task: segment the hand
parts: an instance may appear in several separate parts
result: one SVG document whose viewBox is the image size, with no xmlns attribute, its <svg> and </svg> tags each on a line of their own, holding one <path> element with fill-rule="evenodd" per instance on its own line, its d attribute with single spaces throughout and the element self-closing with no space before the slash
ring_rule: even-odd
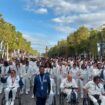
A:
<svg viewBox="0 0 105 105">
<path fill-rule="evenodd" d="M 105 93 L 101 94 L 105 96 Z"/>
<path fill-rule="evenodd" d="M 3 78 L 7 75 L 4 74 L 2 74 L 1 77 Z"/>
<path fill-rule="evenodd" d="M 47 95 L 47 100 L 49 97 L 49 95 Z"/>
<path fill-rule="evenodd" d="M 105 81 L 102 82 L 105 84 Z"/>
<path fill-rule="evenodd" d="M 80 78 L 83 82 L 84 79 L 81 77 Z"/>
</svg>

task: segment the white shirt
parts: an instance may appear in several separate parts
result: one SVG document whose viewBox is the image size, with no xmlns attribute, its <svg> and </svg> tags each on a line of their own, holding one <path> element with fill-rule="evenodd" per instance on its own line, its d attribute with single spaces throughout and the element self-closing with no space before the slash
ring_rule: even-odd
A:
<svg viewBox="0 0 105 105">
<path fill-rule="evenodd" d="M 10 75 L 7 79 L 7 87 L 12 88 L 13 87 L 18 88 L 19 86 L 19 80 L 20 80 L 19 76 L 16 76 L 16 78 L 12 78 Z"/>
<path fill-rule="evenodd" d="M 78 87 L 76 82 L 73 78 L 72 81 L 68 81 L 66 77 L 62 82 L 60 86 L 61 90 L 62 89 L 66 87 L 76 87 L 74 88 Z"/>
<path fill-rule="evenodd" d="M 75 68 L 72 68 L 70 72 L 72 74 L 73 78 L 74 79 L 78 79 L 79 74 L 79 70 L 76 66 Z"/>
<path fill-rule="evenodd" d="M 56 86 L 54 80 L 55 79 L 50 78 L 51 84 L 51 89 L 50 93 L 54 93 L 55 92 L 55 88 Z"/>
<path fill-rule="evenodd" d="M 92 74 L 93 78 L 95 76 L 100 76 L 101 72 L 102 71 L 96 68 L 93 68 Z"/>
<path fill-rule="evenodd" d="M 90 81 L 84 86 L 85 87 L 83 88 L 88 90 L 88 94 L 93 95 L 97 94 L 100 95 L 101 94 L 101 90 L 100 87 L 95 84 L 94 81 Z"/>
</svg>

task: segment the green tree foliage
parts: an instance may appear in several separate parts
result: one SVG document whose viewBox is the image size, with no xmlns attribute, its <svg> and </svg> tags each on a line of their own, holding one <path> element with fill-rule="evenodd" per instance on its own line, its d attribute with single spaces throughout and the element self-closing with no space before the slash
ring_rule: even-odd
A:
<svg viewBox="0 0 105 105">
<path fill-rule="evenodd" d="M 66 57 L 71 56 L 75 56 L 85 53 L 88 55 L 90 54 L 92 56 L 97 56 L 97 43 L 101 43 L 102 41 L 105 42 L 105 29 L 104 29 L 101 31 L 100 32 L 97 28 L 97 30 L 93 30 L 89 29 L 88 28 L 83 26 L 84 27 L 81 27 L 76 31 L 75 32 L 68 35 L 67 40 L 63 40 L 58 42 L 58 44 L 49 50 L 48 55 L 51 56 L 64 56 Z"/>
<path fill-rule="evenodd" d="M 1 14 L 0 15 L 0 41 L 4 41 L 6 47 L 7 42 L 8 44 L 9 52 L 15 51 L 13 50 L 16 49 L 21 49 L 19 50 L 24 51 L 30 54 L 33 54 L 34 55 L 39 53 L 37 51 L 32 49 L 31 44 L 31 42 L 28 42 L 23 36 L 21 32 L 17 32 L 15 26 L 13 26 L 13 25 L 9 23 L 4 20 Z"/>
</svg>

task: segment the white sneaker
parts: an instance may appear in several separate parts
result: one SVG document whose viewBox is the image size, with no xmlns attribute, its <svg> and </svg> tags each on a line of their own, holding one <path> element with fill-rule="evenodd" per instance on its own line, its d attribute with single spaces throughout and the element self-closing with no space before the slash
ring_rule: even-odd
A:
<svg viewBox="0 0 105 105">
<path fill-rule="evenodd" d="M 21 91 L 20 94 L 23 94 L 25 92 Z"/>
<path fill-rule="evenodd" d="M 83 94 L 81 94 L 81 99 L 83 99 Z"/>
<path fill-rule="evenodd" d="M 32 95 L 32 99 L 34 99 L 34 95 Z"/>
<path fill-rule="evenodd" d="M 0 95 L 2 92 L 2 90 L 0 90 Z"/>
<path fill-rule="evenodd" d="M 25 92 L 27 96 L 29 93 L 28 91 Z"/>
<path fill-rule="evenodd" d="M 11 105 L 14 105 L 14 101 L 13 102 L 12 100 Z"/>
<path fill-rule="evenodd" d="M 9 101 L 6 101 L 6 105 L 9 105 Z"/>
</svg>

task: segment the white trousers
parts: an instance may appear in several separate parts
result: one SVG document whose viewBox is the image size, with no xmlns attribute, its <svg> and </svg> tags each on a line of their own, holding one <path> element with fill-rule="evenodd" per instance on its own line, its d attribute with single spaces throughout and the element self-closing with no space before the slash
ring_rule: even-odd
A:
<svg viewBox="0 0 105 105">
<path fill-rule="evenodd" d="M 70 99 L 72 90 L 70 89 L 64 89 L 63 94 L 64 92 L 67 96 L 68 101 Z M 76 99 L 78 99 L 78 95 L 76 91 L 74 90 L 75 95 L 76 93 Z"/>
<path fill-rule="evenodd" d="M 3 82 L 2 84 L 0 80 L 0 94 L 2 92 L 3 88 Z"/>
<path fill-rule="evenodd" d="M 12 101 L 14 101 L 16 96 L 17 90 L 17 88 L 12 88 L 14 89 L 8 88 L 7 88 L 4 90 L 5 94 L 6 101 L 10 100 L 9 99 L 9 93 L 11 89 L 12 91 Z"/>
<path fill-rule="evenodd" d="M 0 91 L 2 94 L 3 88 L 6 88 L 6 83 L 2 83 L 0 80 Z"/>
<path fill-rule="evenodd" d="M 46 102 L 46 105 L 52 105 L 54 98 L 54 94 L 55 93 L 51 92 Z"/>
<path fill-rule="evenodd" d="M 24 90 L 27 92 L 31 91 L 30 90 L 30 79 L 28 77 L 24 77 L 22 80 L 24 84 L 23 89 Z"/>
<path fill-rule="evenodd" d="M 60 92 L 60 90 L 61 78 L 59 77 L 57 77 L 56 80 L 56 92 L 58 96 Z"/>
<path fill-rule="evenodd" d="M 79 79 L 80 90 L 81 98 L 83 98 L 83 93 L 84 95 L 83 91 L 83 87 L 87 82 L 88 81 L 84 80 Z"/>
<path fill-rule="evenodd" d="M 96 98 L 94 96 L 90 95 L 89 96 L 89 97 L 94 104 L 95 105 L 99 105 Z M 100 98 L 102 102 L 101 105 L 105 105 L 105 96 L 101 95 L 100 94 Z"/>
</svg>

